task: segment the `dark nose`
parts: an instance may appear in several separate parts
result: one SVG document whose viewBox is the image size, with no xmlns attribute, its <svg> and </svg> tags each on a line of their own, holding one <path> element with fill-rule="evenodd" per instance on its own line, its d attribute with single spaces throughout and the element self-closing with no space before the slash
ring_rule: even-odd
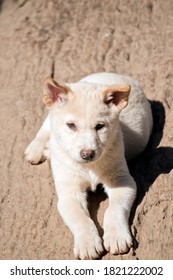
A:
<svg viewBox="0 0 173 280">
<path fill-rule="evenodd" d="M 95 155 L 95 151 L 93 150 L 87 149 L 89 150 L 81 150 L 80 154 L 82 158 L 82 159 L 87 160 L 92 160 Z"/>
</svg>

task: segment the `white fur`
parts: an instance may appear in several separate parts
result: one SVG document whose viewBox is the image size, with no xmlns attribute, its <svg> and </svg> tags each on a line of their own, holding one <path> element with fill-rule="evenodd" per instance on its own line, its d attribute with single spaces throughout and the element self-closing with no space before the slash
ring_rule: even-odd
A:
<svg viewBox="0 0 173 280">
<path fill-rule="evenodd" d="M 132 205 L 136 195 L 136 185 L 128 170 L 124 154 L 130 159 L 142 152 L 147 144 L 152 128 L 152 117 L 150 105 L 138 84 L 129 77 L 122 76 L 111 73 L 97 73 L 89 76 L 76 83 L 66 84 L 70 90 L 67 102 L 60 106 L 59 102 L 56 102 L 50 107 L 49 114 L 35 138 L 25 151 L 26 159 L 31 162 L 36 164 L 41 160 L 44 155 L 50 157 L 53 176 L 58 197 L 58 209 L 64 221 L 68 226 L 74 235 L 74 253 L 77 258 L 86 259 L 93 259 L 98 258 L 103 251 L 103 244 L 105 249 L 113 254 L 125 253 L 132 245 L 132 239 L 129 228 L 128 221 Z M 86 191 L 90 189 L 94 191 L 99 183 L 102 183 L 109 198 L 109 205 L 105 213 L 103 226 L 104 230 L 103 243 L 101 238 L 94 223 L 91 219 L 87 208 Z M 131 84 L 131 91 L 127 107 L 121 111 L 115 106 L 109 106 L 104 103 L 100 95 L 108 86 L 117 84 Z M 87 162 L 81 158 L 80 151 L 88 149 L 95 150 L 95 156 L 92 160 Z M 77 124 L 77 131 L 72 131 L 67 126 L 68 121 Z M 96 132 L 95 128 L 96 124 L 105 122 L 105 127 Z M 46 149 L 47 141 L 50 149 Z"/>
</svg>

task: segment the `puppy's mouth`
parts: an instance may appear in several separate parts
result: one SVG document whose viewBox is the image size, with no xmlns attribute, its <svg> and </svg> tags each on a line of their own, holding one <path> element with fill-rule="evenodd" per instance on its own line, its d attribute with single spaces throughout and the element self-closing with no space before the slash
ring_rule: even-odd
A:
<svg viewBox="0 0 173 280">
<path fill-rule="evenodd" d="M 97 160 L 96 158 L 92 158 L 94 159 L 89 159 L 87 160 L 81 159 L 81 163 L 85 163 L 88 164 Z"/>
<path fill-rule="evenodd" d="M 77 160 L 78 163 L 84 166 L 86 166 L 92 164 L 97 161 L 96 159 L 90 160 L 84 160 L 80 159 L 82 160 Z"/>
</svg>

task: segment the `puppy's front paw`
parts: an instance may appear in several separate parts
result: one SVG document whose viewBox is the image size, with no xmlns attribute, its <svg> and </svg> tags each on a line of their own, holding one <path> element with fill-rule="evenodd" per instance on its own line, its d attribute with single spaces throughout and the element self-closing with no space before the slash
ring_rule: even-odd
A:
<svg viewBox="0 0 173 280">
<path fill-rule="evenodd" d="M 104 246 L 107 251 L 114 255 L 118 254 L 122 254 L 127 253 L 132 246 L 133 245 L 132 240 L 131 233 L 130 235 L 129 231 L 116 231 L 118 230 L 111 228 L 113 229 L 106 230 L 103 237 L 104 241 Z"/>
<path fill-rule="evenodd" d="M 32 164 L 37 164 L 45 159 L 43 155 L 44 147 L 44 143 L 41 143 L 43 142 L 36 140 L 38 139 L 34 139 L 28 146 L 25 151 L 25 156 L 26 160 Z"/>
<path fill-rule="evenodd" d="M 102 240 L 99 236 L 99 235 L 95 233 L 89 234 L 90 233 L 86 233 L 79 236 L 79 235 L 75 237 L 74 252 L 76 258 L 79 259 L 98 259 L 101 254 L 103 253 L 104 249 L 102 244 Z"/>
</svg>

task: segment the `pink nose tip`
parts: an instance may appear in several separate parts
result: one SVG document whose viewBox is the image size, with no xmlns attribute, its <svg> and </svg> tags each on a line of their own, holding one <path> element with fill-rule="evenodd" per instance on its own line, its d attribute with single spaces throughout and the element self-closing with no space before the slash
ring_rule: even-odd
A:
<svg viewBox="0 0 173 280">
<path fill-rule="evenodd" d="M 82 158 L 82 159 L 87 160 L 92 160 L 95 155 L 95 151 L 93 150 L 90 149 L 86 150 L 81 150 L 80 154 Z"/>
</svg>

